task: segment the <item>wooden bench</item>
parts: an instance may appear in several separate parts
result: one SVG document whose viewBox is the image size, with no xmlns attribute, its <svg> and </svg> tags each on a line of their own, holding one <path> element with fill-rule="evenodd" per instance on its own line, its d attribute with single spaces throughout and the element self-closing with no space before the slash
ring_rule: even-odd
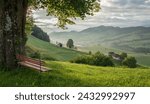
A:
<svg viewBox="0 0 150 104">
<path fill-rule="evenodd" d="M 50 70 L 49 68 L 45 67 L 44 66 L 45 62 L 39 59 L 40 60 L 36 59 L 30 58 L 23 55 L 21 55 L 17 54 L 16 56 L 17 60 L 19 60 L 18 64 L 24 66 L 32 68 L 37 70 L 41 72 L 46 72 Z"/>
</svg>

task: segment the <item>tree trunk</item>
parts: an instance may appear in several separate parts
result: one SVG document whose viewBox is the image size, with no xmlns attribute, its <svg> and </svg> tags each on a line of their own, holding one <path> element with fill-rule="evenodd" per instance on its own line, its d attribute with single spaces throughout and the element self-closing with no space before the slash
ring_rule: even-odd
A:
<svg viewBox="0 0 150 104">
<path fill-rule="evenodd" d="M 24 54 L 25 52 L 24 48 L 26 40 L 25 29 L 26 16 L 27 6 L 28 0 L 0 0 L 0 66 L 2 67 L 11 68 L 15 68 L 17 65 L 16 54 Z"/>
</svg>

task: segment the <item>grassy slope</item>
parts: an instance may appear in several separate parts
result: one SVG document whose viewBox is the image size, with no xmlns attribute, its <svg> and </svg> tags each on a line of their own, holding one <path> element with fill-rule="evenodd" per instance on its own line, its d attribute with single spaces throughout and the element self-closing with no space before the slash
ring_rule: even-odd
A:
<svg viewBox="0 0 150 104">
<path fill-rule="evenodd" d="M 67 39 L 72 38 L 78 46 L 78 50 L 79 49 L 86 52 L 90 51 L 94 52 L 99 51 L 105 54 L 108 54 L 108 52 L 113 51 L 117 53 L 126 52 L 130 55 L 133 56 L 135 56 L 137 60 L 140 65 L 149 66 L 150 66 L 150 53 L 146 55 L 144 54 L 146 53 L 140 53 L 132 52 L 130 48 L 129 50 L 129 47 L 134 48 L 140 48 L 138 47 L 149 48 L 150 46 L 150 28 L 142 27 L 135 27 L 125 28 L 109 27 L 100 26 L 100 27 L 91 28 L 84 30 L 80 32 L 60 32 L 52 33 L 50 36 L 54 39 L 61 42 L 67 41 Z M 81 38 L 78 38 L 79 37 Z"/>
<path fill-rule="evenodd" d="M 127 52 L 129 56 L 134 56 L 136 59 L 139 65 L 140 64 L 141 65 L 150 67 L 150 54 L 137 53 L 133 52 L 125 51 L 113 48 L 114 47 L 108 48 L 104 47 L 99 45 L 100 46 L 96 45 L 95 46 L 83 47 L 80 48 L 80 50 L 84 52 L 89 52 L 87 51 L 92 50 L 92 52 L 96 52 L 99 51 L 105 54 L 106 55 L 109 53 L 107 52 L 112 52 L 112 51 L 117 53 L 126 52 Z"/>
<path fill-rule="evenodd" d="M 146 54 L 132 54 L 130 55 L 135 56 L 136 60 L 137 58 L 138 64 L 140 64 L 141 65 L 150 67 L 150 54 L 144 55 Z"/>
<path fill-rule="evenodd" d="M 59 60 L 60 60 L 64 61 L 69 60 L 75 57 L 85 54 L 85 53 L 80 52 L 71 50 L 69 49 L 63 48 L 59 48 L 56 46 L 47 42 L 45 42 L 34 37 L 30 35 L 28 37 L 27 47 L 28 46 L 34 50 L 37 50 L 41 52 L 39 53 L 41 53 L 43 57 L 53 57 Z M 122 50 L 111 48 L 106 48 L 102 46 L 98 45 L 94 45 L 96 46 L 82 47 L 79 49 L 82 51 L 89 52 L 87 51 L 92 50 L 92 52 L 95 52 L 99 50 L 101 52 L 107 55 L 109 53 L 107 52 L 113 51 L 119 53 L 123 52 L 122 51 Z M 132 56 L 135 56 L 138 62 L 138 64 L 146 66 L 150 66 L 150 54 L 144 55 L 146 54 L 139 54 L 131 52 L 129 52 L 127 51 L 128 54 Z"/>
<path fill-rule="evenodd" d="M 52 38 L 60 40 L 60 42 L 65 41 L 69 38 L 73 38 L 71 39 L 75 40 L 75 43 L 88 46 L 89 45 L 95 45 L 100 44 L 104 46 L 110 46 L 116 48 L 122 49 L 123 46 L 123 49 L 126 48 L 131 51 L 127 46 L 134 48 L 141 47 L 145 48 L 149 48 L 150 46 L 150 28 L 142 27 L 135 27 L 123 28 L 113 27 L 105 26 L 101 26 L 99 27 L 89 28 L 84 30 L 80 32 L 73 32 L 75 31 L 69 32 L 59 32 L 51 33 L 51 35 L 50 35 Z M 81 38 L 78 38 L 79 37 Z"/>
<path fill-rule="evenodd" d="M 140 64 L 141 65 L 150 67 L 150 52 L 149 54 L 139 53 L 131 52 L 129 51 L 116 49 L 112 47 L 107 47 L 107 48 L 102 46 L 98 46 L 94 45 L 96 46 L 82 47 L 80 49 L 81 51 L 88 52 L 90 50 L 92 50 L 92 52 L 96 52 L 99 51 L 107 55 L 109 51 L 110 52 L 113 52 L 111 51 L 118 53 L 127 52 L 129 56 L 134 56 L 136 59 L 139 65 Z"/>
<path fill-rule="evenodd" d="M 64 61 L 69 60 L 78 56 L 81 55 L 85 54 L 85 53 L 72 50 L 64 48 L 61 48 L 47 42 L 45 42 L 34 37 L 30 35 L 28 37 L 27 46 L 28 46 L 32 49 L 36 51 L 39 51 L 42 55 L 44 57 L 51 57 L 55 58 L 59 60 L 63 60 Z"/>
<path fill-rule="evenodd" d="M 137 68 L 135 69 L 124 68 L 110 67 L 100 67 L 85 65 L 74 64 L 66 62 L 51 61 L 47 61 L 47 67 L 49 67 L 53 69 L 53 70 L 47 73 L 41 73 L 25 68 L 15 69 L 11 71 L 6 71 L 0 70 L 0 86 L 150 86 L 150 70 L 148 69 Z M 61 60 L 67 60 L 79 55 L 82 55 L 83 53 L 78 52 L 71 50 L 70 50 L 63 48 L 58 48 L 50 43 L 44 42 L 35 38 L 29 35 L 29 39 L 27 45 L 31 47 L 34 50 L 38 50 L 43 54 L 47 56 L 54 57 Z"/>
<path fill-rule="evenodd" d="M 148 69 L 138 69 L 140 68 L 134 69 L 125 68 L 107 67 L 100 67 L 85 65 L 74 64 L 66 62 L 60 62 L 56 61 L 50 62 L 52 61 L 47 61 L 47 66 L 52 68 L 53 70 L 47 73 L 40 73 L 32 70 L 26 69 L 20 69 L 13 71 L 0 71 L 0 86 L 95 86 L 93 87 L 98 86 L 150 86 L 150 70 Z"/>
</svg>

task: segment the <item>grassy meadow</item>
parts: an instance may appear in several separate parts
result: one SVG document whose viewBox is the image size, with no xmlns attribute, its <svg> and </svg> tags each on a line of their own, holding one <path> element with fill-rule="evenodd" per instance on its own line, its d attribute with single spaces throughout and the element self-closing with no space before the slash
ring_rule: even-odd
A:
<svg viewBox="0 0 150 104">
<path fill-rule="evenodd" d="M 132 56 L 134 56 L 140 65 L 141 65 L 145 66 L 150 67 L 150 54 L 132 54 Z"/>
<path fill-rule="evenodd" d="M 86 54 L 86 53 L 73 50 L 65 48 L 61 48 L 48 42 L 43 41 L 34 37 L 35 36 L 29 35 L 28 37 L 27 46 L 31 48 L 29 49 L 33 49 L 30 51 L 39 51 L 42 57 L 40 58 L 50 58 L 52 57 L 56 59 L 56 60 L 60 60 L 65 61 L 70 60 L 76 57 Z"/>
<path fill-rule="evenodd" d="M 150 86 L 150 68 L 139 67 L 137 68 L 132 69 L 124 67 L 100 67 L 81 64 L 75 64 L 67 62 L 67 60 L 69 60 L 73 58 L 81 55 L 85 55 L 86 53 L 81 52 L 65 48 L 61 48 L 47 42 L 45 42 L 34 37 L 30 35 L 28 38 L 27 46 L 33 49 L 31 50 L 34 51 L 39 51 L 42 55 L 42 57 L 53 57 L 61 61 L 46 61 L 46 66 L 52 69 L 51 71 L 45 73 L 41 73 L 29 68 L 22 67 L 17 69 L 7 70 L 0 69 L 0 86 L 11 86 L 16 87 L 21 86 L 26 87 L 24 86 L 30 87 L 34 86 L 55 87 L 88 87 L 93 86 L 91 87 L 102 86 L 109 86 L 107 87 L 120 86 L 132 87 L 135 86 Z"/>
<path fill-rule="evenodd" d="M 136 69 L 113 67 L 99 67 L 86 65 L 69 63 L 70 62 L 50 61 L 46 61 L 46 66 L 51 68 L 54 69 L 46 73 L 42 73 L 26 68 L 20 68 L 9 71 L 0 70 L 0 86 L 26 86 L 34 86 L 55 87 L 53 86 L 62 87 L 88 87 L 93 86 L 91 87 L 102 86 L 112 86 L 110 87 L 117 86 L 122 86 L 131 87 L 135 86 L 138 87 L 142 86 L 143 87 L 150 86 L 150 72 L 149 68 L 134 68 Z"/>
<path fill-rule="evenodd" d="M 143 66 L 145 66 L 150 67 L 150 54 L 138 53 L 132 52 L 125 50 L 116 49 L 112 47 L 104 47 L 100 45 L 96 45 L 94 46 L 80 47 L 79 46 L 80 51 L 87 52 L 89 52 L 89 50 L 92 50 L 93 53 L 97 52 L 98 51 L 99 51 L 105 54 L 106 55 L 108 55 L 108 52 L 113 52 L 120 53 L 124 52 L 128 53 L 129 56 L 134 56 L 136 59 L 138 63 L 139 64 Z"/>
</svg>

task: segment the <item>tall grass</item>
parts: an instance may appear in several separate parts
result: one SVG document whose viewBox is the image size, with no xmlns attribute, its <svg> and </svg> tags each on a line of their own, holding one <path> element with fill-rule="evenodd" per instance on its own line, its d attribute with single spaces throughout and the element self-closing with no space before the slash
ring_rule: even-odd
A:
<svg viewBox="0 0 150 104">
<path fill-rule="evenodd" d="M 85 65 L 73 64 L 68 62 L 48 61 L 47 62 L 47 67 L 49 67 L 53 69 L 53 70 L 46 73 L 41 73 L 27 68 L 23 68 L 13 69 L 10 71 L 0 70 L 0 86 L 35 86 L 54 87 L 52 86 L 59 87 L 68 87 L 73 86 L 71 87 L 81 86 L 79 87 L 90 86 L 94 87 L 97 86 L 112 86 L 110 87 L 117 86 L 126 86 L 131 87 L 136 86 L 136 87 L 140 86 L 144 87 L 145 86 L 150 86 L 150 69 L 139 68 L 131 69 L 127 68 L 107 67 L 100 67 Z"/>
</svg>

